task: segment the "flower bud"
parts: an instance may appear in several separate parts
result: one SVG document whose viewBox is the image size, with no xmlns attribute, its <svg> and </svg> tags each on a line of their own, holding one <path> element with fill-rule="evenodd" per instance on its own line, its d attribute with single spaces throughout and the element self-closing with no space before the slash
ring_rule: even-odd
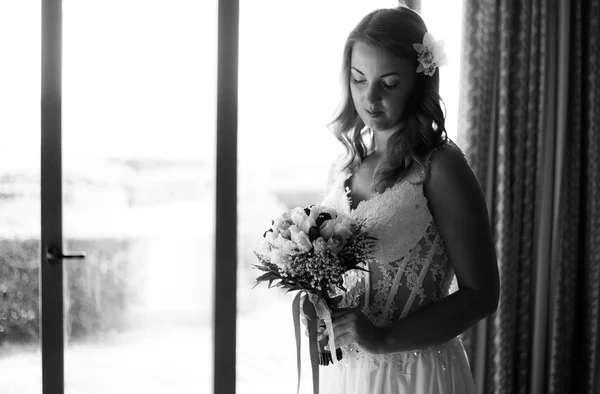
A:
<svg viewBox="0 0 600 394">
<path fill-rule="evenodd" d="M 317 252 L 322 252 L 328 249 L 328 247 L 326 241 L 321 237 L 320 237 L 313 241 L 313 247 L 316 253 Z"/>
</svg>

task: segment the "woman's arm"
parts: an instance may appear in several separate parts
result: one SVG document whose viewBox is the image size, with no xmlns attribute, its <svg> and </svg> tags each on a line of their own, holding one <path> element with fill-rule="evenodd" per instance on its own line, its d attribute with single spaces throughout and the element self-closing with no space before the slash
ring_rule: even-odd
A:
<svg viewBox="0 0 600 394">
<path fill-rule="evenodd" d="M 475 176 L 460 151 L 450 148 L 441 148 L 432 157 L 430 168 L 430 177 L 423 187 L 450 257 L 458 283 L 459 290 L 438 302 L 430 304 L 400 320 L 385 327 L 374 327 L 366 318 L 355 311 L 348 311 L 334 314 L 336 338 L 340 338 L 340 345 L 355 341 L 367 351 L 375 353 L 386 353 L 423 348 L 450 340 L 496 310 L 499 297 L 499 276 L 495 252 L 484 195 Z"/>
</svg>

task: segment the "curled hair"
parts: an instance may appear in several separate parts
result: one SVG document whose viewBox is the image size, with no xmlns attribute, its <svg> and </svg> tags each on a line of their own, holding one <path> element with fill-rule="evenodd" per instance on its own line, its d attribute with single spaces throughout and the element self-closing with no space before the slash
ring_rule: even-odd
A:
<svg viewBox="0 0 600 394">
<path fill-rule="evenodd" d="M 421 43 L 427 30 L 425 23 L 417 13 L 406 7 L 400 7 L 391 9 L 382 9 L 374 11 L 365 16 L 351 32 L 348 37 L 344 49 L 342 79 L 342 100 L 338 113 L 332 123 L 334 135 L 345 146 L 349 159 L 345 169 L 353 170 L 358 167 L 368 154 L 368 149 L 363 136 L 365 125 L 356 111 L 351 95 L 349 83 L 352 52 L 355 43 L 362 42 L 374 47 L 383 49 L 396 56 L 410 60 L 414 66 L 416 83 L 410 95 L 404 112 L 400 121 L 400 128 L 389 137 L 386 150 L 375 170 L 373 184 L 373 189 L 380 193 L 404 177 L 414 163 L 421 166 L 428 175 L 428 163 L 422 158 L 432 149 L 446 142 L 447 138 L 444 115 L 439 94 L 439 68 L 432 77 L 415 71 L 418 66 L 417 53 L 413 47 L 413 43 Z M 422 183 L 427 179 L 427 174 Z"/>
</svg>

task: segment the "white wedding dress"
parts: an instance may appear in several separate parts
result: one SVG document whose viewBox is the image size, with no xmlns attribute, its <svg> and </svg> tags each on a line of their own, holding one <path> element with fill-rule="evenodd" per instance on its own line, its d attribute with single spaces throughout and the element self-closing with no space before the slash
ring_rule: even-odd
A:
<svg viewBox="0 0 600 394">
<path fill-rule="evenodd" d="M 375 325 L 384 326 L 396 320 L 401 319 L 430 303 L 437 302 L 448 295 L 454 274 L 447 251 L 430 210 L 421 184 L 415 184 L 424 174 L 414 165 L 406 177 L 381 194 L 374 194 L 371 199 L 360 202 L 355 210 L 351 210 L 347 182 L 353 174 L 342 169 L 342 163 L 338 162 L 333 183 L 322 204 L 333 207 L 337 210 L 366 221 L 368 231 L 378 239 L 374 258 L 369 267 L 370 273 L 355 271 L 347 274 L 344 306 L 362 306 L 365 314 Z M 342 347 L 343 359 L 338 363 L 320 367 L 320 393 L 327 394 L 473 394 L 475 389 L 465 350 L 460 339 L 457 337 L 445 343 L 419 350 L 377 355 L 370 355 L 356 349 L 356 344 Z M 430 160 L 431 152 L 426 159 Z"/>
</svg>

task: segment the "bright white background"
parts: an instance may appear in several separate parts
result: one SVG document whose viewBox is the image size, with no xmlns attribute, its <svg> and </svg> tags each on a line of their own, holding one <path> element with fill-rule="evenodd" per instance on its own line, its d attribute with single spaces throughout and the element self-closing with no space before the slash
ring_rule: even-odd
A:
<svg viewBox="0 0 600 394">
<path fill-rule="evenodd" d="M 145 296 L 138 313 L 148 318 L 169 309 L 175 296 L 179 301 L 171 312 L 174 323 L 163 327 L 149 336 L 124 336 L 101 348 L 94 344 L 69 350 L 67 370 L 76 393 L 93 393 L 100 381 L 128 392 L 136 392 L 132 382 L 138 381 L 140 393 L 161 393 L 170 388 L 182 393 L 210 385 L 212 291 L 216 69 L 216 1 L 192 0 L 64 0 L 64 151 L 65 177 L 73 180 L 65 213 L 68 237 L 116 236 L 148 238 L 139 277 L 143 278 L 141 292 Z M 239 94 L 239 163 L 238 392 L 287 393 L 295 389 L 295 360 L 290 304 L 292 298 L 264 288 L 249 289 L 257 272 L 250 270 L 252 246 L 273 217 L 285 209 L 285 196 L 293 195 L 308 204 L 325 190 L 328 166 L 342 148 L 326 126 L 338 106 L 341 58 L 345 38 L 362 16 L 376 8 L 396 6 L 396 0 L 338 0 L 290 2 L 271 0 L 242 0 L 240 17 Z M 35 0 L 0 0 L 0 153 L 0 192 L 20 195 L 15 201 L 0 197 L 0 237 L 12 239 L 39 236 L 39 170 L 40 2 Z M 450 65 L 441 70 L 441 94 L 447 106 L 447 126 L 450 137 L 455 139 L 459 78 L 461 2 L 423 0 L 423 16 L 434 37 L 445 40 Z M 0 392 L 36 393 L 42 371 L 39 349 L 11 349 L 10 355 L 0 346 L 0 371 L 11 379 L 0 379 Z M 125 162 L 147 167 L 161 163 L 155 170 L 137 173 Z M 98 370 L 80 369 L 90 353 Z M 130 205 L 132 189 L 138 205 Z M 129 223 L 127 227 L 113 225 L 117 221 Z M 89 184 L 101 185 L 99 189 L 87 188 Z M 118 367 L 124 360 L 130 369 Z M 175 249 L 179 254 L 171 261 Z"/>
</svg>

